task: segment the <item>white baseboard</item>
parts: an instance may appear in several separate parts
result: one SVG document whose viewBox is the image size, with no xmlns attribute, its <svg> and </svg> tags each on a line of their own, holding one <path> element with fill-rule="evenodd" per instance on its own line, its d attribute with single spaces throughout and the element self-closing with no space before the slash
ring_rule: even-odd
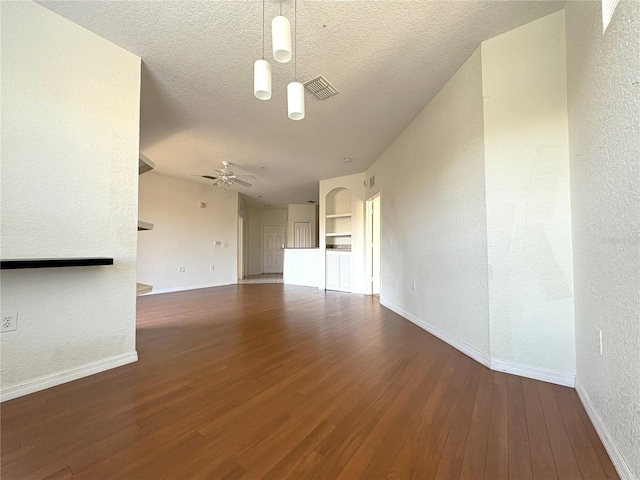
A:
<svg viewBox="0 0 640 480">
<path fill-rule="evenodd" d="M 393 311 L 403 317 L 447 343 L 473 359 L 490 368 L 490 358 L 485 354 L 445 333 L 442 332 L 432 325 L 420 319 L 399 307 L 381 299 L 380 300 L 380 304 Z"/>
<path fill-rule="evenodd" d="M 185 286 L 173 288 L 161 289 L 155 289 L 148 293 L 143 295 L 153 295 L 166 293 L 170 293 L 208 288 L 231 285 L 236 283 L 227 282 L 229 283 L 204 284 L 200 285 Z"/>
<path fill-rule="evenodd" d="M 546 369 L 527 366 L 500 359 L 492 358 L 459 340 L 439 330 L 435 327 L 427 322 L 418 318 L 412 314 L 397 306 L 381 299 L 380 304 L 393 311 L 452 346 L 473 359 L 493 370 L 499 371 L 556 384 L 573 387 L 574 383 L 575 375 Z"/>
<path fill-rule="evenodd" d="M 574 387 L 575 379 L 575 375 L 570 373 L 560 372 L 543 368 L 527 366 L 509 361 L 495 358 L 491 358 L 491 364 L 490 368 L 495 371 L 499 371 L 524 377 L 570 387 Z"/>
<path fill-rule="evenodd" d="M 85 365 L 61 372 L 27 381 L 23 383 L 0 390 L 0 402 L 6 401 L 75 380 L 134 362 L 138 360 L 137 351 L 124 354 L 93 362 Z"/>
<path fill-rule="evenodd" d="M 617 472 L 622 480 L 636 480 L 624 458 L 613 441 L 609 432 L 587 393 L 577 378 L 575 381 L 575 388 L 588 416 L 592 423 L 606 450 Z"/>
</svg>

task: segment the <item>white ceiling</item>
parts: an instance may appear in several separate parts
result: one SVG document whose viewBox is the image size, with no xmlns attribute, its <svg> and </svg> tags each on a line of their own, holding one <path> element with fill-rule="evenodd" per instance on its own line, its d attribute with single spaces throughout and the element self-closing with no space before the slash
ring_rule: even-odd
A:
<svg viewBox="0 0 640 480">
<path fill-rule="evenodd" d="M 562 8 L 562 2 L 490 1 L 346 1 L 298 0 L 298 79 L 304 82 L 322 73 L 341 93 L 323 102 L 307 92 L 306 97 L 306 119 L 297 122 L 287 119 L 286 84 L 294 79 L 293 63 L 277 64 L 270 53 L 270 20 L 279 13 L 279 1 L 266 0 L 266 57 L 273 66 L 273 95 L 270 101 L 260 101 L 253 96 L 253 62 L 261 57 L 262 7 L 261 0 L 175 1 L 61 1 L 39 1 L 39 3 L 143 58 L 141 113 L 141 151 L 154 162 L 159 173 L 199 181 L 189 174 L 212 174 L 211 167 L 221 168 L 221 160 L 231 161 L 234 172 L 257 175 L 252 188 L 237 186 L 237 190 L 264 204 L 302 203 L 318 199 L 318 180 L 364 171 L 404 129 L 482 41 Z M 293 0 L 284 0 L 283 13 L 293 21 Z M 352 163 L 343 163 L 344 156 L 354 159 Z"/>
</svg>

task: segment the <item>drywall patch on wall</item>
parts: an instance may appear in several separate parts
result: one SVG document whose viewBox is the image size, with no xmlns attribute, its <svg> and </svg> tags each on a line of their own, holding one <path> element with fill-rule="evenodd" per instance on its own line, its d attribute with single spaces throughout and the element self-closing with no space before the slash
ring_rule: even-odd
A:
<svg viewBox="0 0 640 480">
<path fill-rule="evenodd" d="M 363 178 L 377 177 L 375 187 L 367 191 L 368 196 L 381 191 L 381 302 L 441 334 L 489 358 L 489 327 L 486 214 L 485 196 L 481 56 L 478 48 L 427 106 L 371 167 Z"/>
<path fill-rule="evenodd" d="M 561 11 L 484 42 L 482 46 L 482 68 L 488 255 L 493 277 L 489 284 L 489 302 L 492 357 L 510 363 L 565 373 L 571 376 L 575 373 L 573 291 L 566 86 L 564 15 Z"/>
<path fill-rule="evenodd" d="M 621 476 L 640 478 L 640 293 L 640 141 L 640 3 L 632 1 L 620 1 L 606 33 L 602 35 L 599 2 L 566 2 L 569 131 L 571 162 L 571 187 L 575 288 L 577 381 L 584 391 L 585 408 L 596 414 L 629 469 L 621 467 L 615 454 L 609 452 Z M 598 328 L 603 331 L 603 356 L 596 342 Z M 606 446 L 609 441 L 601 435 Z"/>
<path fill-rule="evenodd" d="M 140 175 L 139 206 L 140 218 L 154 224 L 154 230 L 138 232 L 138 264 L 137 273 L 139 282 L 152 285 L 156 293 L 231 284 L 237 282 L 237 252 L 238 192 L 166 176 L 153 172 Z M 184 267 L 184 272 L 179 272 L 179 267 Z M 200 207 L 201 202 L 206 204 L 205 208 Z"/>
<path fill-rule="evenodd" d="M 80 377 L 94 372 L 88 365 L 104 362 L 113 367 L 112 358 L 135 358 L 135 285 L 140 77 L 140 58 L 35 3 L 29 2 L 3 3 L 1 20 L 2 102 L 1 257 L 9 258 L 114 257 L 113 266 L 3 271 L 1 285 L 2 309 L 19 311 L 18 331 L 2 334 L 2 392 L 28 392 L 20 387 L 52 376 L 63 382 L 77 377 L 68 372 L 81 372 Z"/>
</svg>

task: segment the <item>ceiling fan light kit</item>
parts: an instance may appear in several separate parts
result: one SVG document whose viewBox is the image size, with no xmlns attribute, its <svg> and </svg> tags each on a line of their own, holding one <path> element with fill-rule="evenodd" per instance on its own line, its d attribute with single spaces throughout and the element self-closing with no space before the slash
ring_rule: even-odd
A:
<svg viewBox="0 0 640 480">
<path fill-rule="evenodd" d="M 294 81 L 287 84 L 287 95 L 288 117 L 293 120 L 302 120 L 305 116 L 305 86 L 297 80 L 297 0 L 294 0 L 294 41 L 292 50 L 291 33 L 291 23 L 282 13 L 282 0 L 280 4 L 280 14 L 272 19 L 272 47 L 274 59 L 280 63 L 286 63 L 291 60 L 293 51 L 294 65 Z M 262 22 L 263 32 L 262 36 L 263 44 L 263 58 L 254 62 L 254 95 L 261 100 L 269 100 L 271 96 L 272 79 L 271 72 L 271 65 L 264 58 L 264 31 L 265 19 L 264 11 L 265 1 L 263 0 L 263 17 Z"/>
</svg>

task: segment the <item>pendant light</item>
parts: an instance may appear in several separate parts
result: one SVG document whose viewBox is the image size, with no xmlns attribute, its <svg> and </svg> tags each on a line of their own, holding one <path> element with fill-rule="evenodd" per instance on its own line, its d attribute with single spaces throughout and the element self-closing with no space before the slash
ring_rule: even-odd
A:
<svg viewBox="0 0 640 480">
<path fill-rule="evenodd" d="M 269 100 L 271 97 L 272 83 L 271 66 L 269 62 L 264 59 L 265 37 L 264 32 L 265 16 L 264 12 L 265 0 L 263 0 L 262 11 L 263 11 L 262 22 L 262 58 L 254 62 L 254 95 L 261 100 Z"/>
<path fill-rule="evenodd" d="M 288 110 L 288 115 L 291 120 L 303 120 L 305 116 L 304 85 L 297 81 L 297 4 L 297 0 L 294 0 L 294 20 L 295 24 L 294 37 L 294 77 L 295 81 L 288 84 L 287 88 Z"/>
<path fill-rule="evenodd" d="M 290 61 L 292 56 L 291 35 L 291 25 L 289 20 L 282 15 L 282 0 L 280 1 L 280 15 L 275 17 L 272 21 L 272 44 L 274 59 L 280 63 L 286 63 Z"/>
</svg>

